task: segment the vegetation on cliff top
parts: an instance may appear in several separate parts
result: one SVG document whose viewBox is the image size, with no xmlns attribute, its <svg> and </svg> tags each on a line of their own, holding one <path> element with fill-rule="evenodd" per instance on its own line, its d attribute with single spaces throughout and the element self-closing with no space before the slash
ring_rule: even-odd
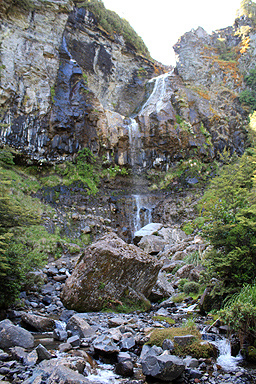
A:
<svg viewBox="0 0 256 384">
<path fill-rule="evenodd" d="M 87 9 L 93 13 L 99 25 L 107 32 L 112 36 L 116 34 L 122 35 L 127 45 L 131 47 L 140 54 L 150 59 L 150 54 L 145 44 L 142 39 L 135 31 L 131 26 L 128 21 L 123 18 L 113 11 L 106 9 L 102 1 L 100 0 L 83 0 L 79 1 L 76 1 L 78 7 L 83 7 Z"/>
</svg>

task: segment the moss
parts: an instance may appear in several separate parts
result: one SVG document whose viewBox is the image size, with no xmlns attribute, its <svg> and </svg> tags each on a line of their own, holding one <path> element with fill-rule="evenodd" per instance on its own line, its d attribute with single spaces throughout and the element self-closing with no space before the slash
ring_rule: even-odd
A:
<svg viewBox="0 0 256 384">
<path fill-rule="evenodd" d="M 156 321 L 164 321 L 168 323 L 169 324 L 175 324 L 175 320 L 169 317 L 159 315 L 157 316 L 153 316 L 153 318 L 152 319 Z"/>
<path fill-rule="evenodd" d="M 210 344 L 202 341 L 200 332 L 196 328 L 195 326 L 186 326 L 184 327 L 175 327 L 163 329 L 154 329 L 150 336 L 150 340 L 149 340 L 148 344 L 152 345 L 156 345 L 162 347 L 163 342 L 165 339 L 169 339 L 173 341 L 175 336 L 184 336 L 189 334 L 194 336 L 196 338 L 192 342 L 184 346 L 177 345 L 174 341 L 174 355 L 184 356 L 189 355 L 196 358 L 207 358 L 215 355 L 215 348 Z"/>
</svg>

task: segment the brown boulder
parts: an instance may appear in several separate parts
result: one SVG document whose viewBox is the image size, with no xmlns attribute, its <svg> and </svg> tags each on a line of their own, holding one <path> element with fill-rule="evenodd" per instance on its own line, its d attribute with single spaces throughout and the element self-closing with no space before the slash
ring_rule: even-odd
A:
<svg viewBox="0 0 256 384">
<path fill-rule="evenodd" d="M 133 304 L 149 303 L 146 299 L 150 294 L 153 287 L 157 279 L 161 264 L 156 258 L 147 254 L 134 245 L 126 243 L 115 234 L 111 232 L 86 249 L 79 262 L 75 268 L 71 276 L 67 279 L 63 290 L 60 297 L 67 308 L 82 312 L 85 311 L 98 311 L 105 307 L 119 303 L 124 304 L 130 302 Z"/>
</svg>

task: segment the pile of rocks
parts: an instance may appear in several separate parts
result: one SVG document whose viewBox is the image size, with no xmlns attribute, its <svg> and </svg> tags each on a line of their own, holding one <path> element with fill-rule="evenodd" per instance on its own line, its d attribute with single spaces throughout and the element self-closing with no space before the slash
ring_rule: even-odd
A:
<svg viewBox="0 0 256 384">
<path fill-rule="evenodd" d="M 157 320 L 155 316 L 162 314 L 161 310 L 143 313 L 122 314 L 118 315 L 111 313 L 75 313 L 71 311 L 64 310 L 61 319 L 66 321 L 58 321 L 53 323 L 52 319 L 34 314 L 21 313 L 23 327 L 32 327 L 45 331 L 32 333 L 8 320 L 0 321 L 0 377 L 0 383 L 51 384 L 59 382 L 67 384 L 116 383 L 143 384 L 149 379 L 154 382 L 169 382 L 173 380 L 178 383 L 210 383 L 215 384 L 231 382 L 237 384 L 253 384 L 256 376 L 251 376 L 242 368 L 238 368 L 232 372 L 223 372 L 213 358 L 203 358 L 197 359 L 190 357 L 183 358 L 173 355 L 173 342 L 168 339 L 164 341 L 162 347 L 150 346 L 145 344 L 152 329 L 170 326 L 165 321 Z M 188 335 L 178 342 L 190 343 L 192 337 Z M 100 377 L 104 372 L 110 374 L 109 381 Z M 171 317 L 173 311 L 171 307 L 164 312 Z M 111 364 L 106 371 L 106 363 Z M 179 304 L 175 309 L 179 312 Z"/>
</svg>

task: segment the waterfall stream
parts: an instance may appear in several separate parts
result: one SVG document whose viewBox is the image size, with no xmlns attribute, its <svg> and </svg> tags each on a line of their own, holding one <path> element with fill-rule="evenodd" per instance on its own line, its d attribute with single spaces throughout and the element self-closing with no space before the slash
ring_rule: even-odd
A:
<svg viewBox="0 0 256 384">
<path fill-rule="evenodd" d="M 242 361 L 242 356 L 239 354 L 235 357 L 231 355 L 231 345 L 229 340 L 225 338 L 212 342 L 218 349 L 219 351 L 219 355 L 217 359 L 217 364 L 221 366 L 223 370 L 228 371 L 233 371 L 237 369 L 238 363 Z"/>
<path fill-rule="evenodd" d="M 130 153 L 129 157 L 130 161 L 130 164 L 132 167 L 137 166 L 143 166 L 143 153 L 142 149 L 143 149 L 140 130 L 139 131 L 139 126 L 135 119 L 131 118 L 130 119 L 130 123 L 128 124 L 129 144 Z"/>
<path fill-rule="evenodd" d="M 152 220 L 152 213 L 153 205 L 148 195 L 132 195 L 133 198 L 136 206 L 133 223 L 133 228 L 134 232 L 138 231 L 140 229 L 151 222 Z"/>
</svg>

